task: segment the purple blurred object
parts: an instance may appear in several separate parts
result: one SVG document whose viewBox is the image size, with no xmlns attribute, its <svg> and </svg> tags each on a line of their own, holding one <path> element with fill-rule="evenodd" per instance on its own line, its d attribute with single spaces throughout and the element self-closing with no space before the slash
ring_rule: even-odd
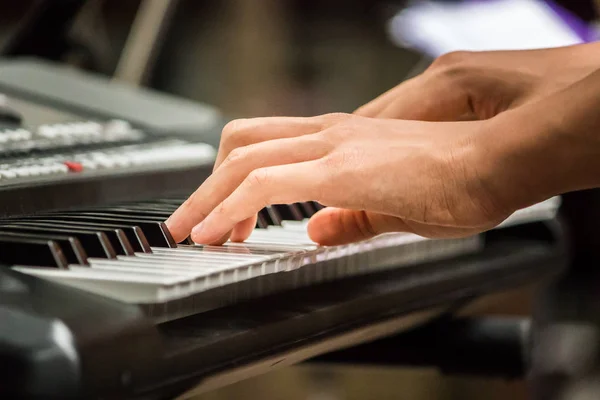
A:
<svg viewBox="0 0 600 400">
<path fill-rule="evenodd" d="M 485 0 L 443 1 L 421 0 L 400 11 L 390 22 L 388 26 L 391 38 L 399 46 L 416 48 L 434 57 L 450 51 L 463 50 L 479 51 L 492 50 L 511 50 L 555 47 L 583 43 L 598 40 L 597 32 L 592 26 L 564 7 L 558 4 L 556 0 Z"/>
<path fill-rule="evenodd" d="M 580 37 L 582 41 L 586 42 L 590 42 L 594 41 L 598 39 L 597 34 L 586 22 L 582 20 L 574 14 L 570 12 L 561 6 L 552 1 L 548 0 L 543 0 L 565 23 L 576 34 Z"/>
</svg>

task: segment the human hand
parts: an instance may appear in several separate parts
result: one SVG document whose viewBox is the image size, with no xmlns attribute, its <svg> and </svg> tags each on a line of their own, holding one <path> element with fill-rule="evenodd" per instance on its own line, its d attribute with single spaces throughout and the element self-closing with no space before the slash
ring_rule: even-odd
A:
<svg viewBox="0 0 600 400">
<path fill-rule="evenodd" d="M 254 226 L 252 217 L 266 205 L 315 200 L 329 207 L 312 216 L 308 229 L 309 236 L 318 243 L 329 245 L 346 243 L 393 231 L 406 231 L 429 237 L 451 237 L 466 236 L 492 228 L 517 209 L 513 204 L 497 202 L 501 197 L 489 191 L 487 179 L 495 174 L 487 170 L 495 165 L 487 161 L 486 146 L 481 144 L 483 137 L 492 134 L 492 124 L 487 121 L 475 121 L 440 123 L 376 119 L 344 114 L 334 114 L 310 118 L 263 118 L 233 121 L 224 131 L 219 154 L 219 165 L 214 172 L 200 187 L 166 222 L 176 241 L 182 241 L 192 230 L 192 239 L 198 243 L 215 244 L 224 243 L 233 227 L 232 241 L 244 241 Z"/>
<path fill-rule="evenodd" d="M 268 118 L 234 121 L 224 130 L 214 173 L 168 220 L 167 224 L 176 240 L 182 241 L 197 223 L 205 221 L 192 232 L 192 238 L 199 243 L 219 244 L 227 240 L 243 241 L 255 226 L 255 213 L 267 204 L 316 200 L 329 206 L 312 217 L 308 227 L 311 238 L 320 244 L 342 244 L 390 231 L 407 231 L 430 237 L 466 236 L 494 226 L 516 210 L 562 192 L 597 186 L 597 140 L 588 133 L 598 122 L 596 93 L 600 93 L 600 76 L 594 73 L 600 52 L 590 50 L 591 44 L 557 49 L 516 52 L 493 52 L 473 63 L 483 53 L 455 54 L 440 59 L 428 72 L 396 88 L 358 110 L 355 115 L 329 115 L 311 118 Z M 416 119 L 427 121 L 464 121 L 435 123 L 393 120 L 389 118 Z M 508 58 L 517 59 L 516 65 L 508 66 Z"/>
<path fill-rule="evenodd" d="M 355 115 L 377 118 L 389 118 L 432 121 L 448 121 L 482 119 L 490 118 L 504 111 L 524 104 L 533 102 L 561 90 L 585 77 L 597 69 L 600 64 L 600 43 L 587 44 L 546 49 L 506 51 L 462 52 L 449 53 L 440 57 L 423 73 L 402 83 L 356 110 Z"/>
</svg>

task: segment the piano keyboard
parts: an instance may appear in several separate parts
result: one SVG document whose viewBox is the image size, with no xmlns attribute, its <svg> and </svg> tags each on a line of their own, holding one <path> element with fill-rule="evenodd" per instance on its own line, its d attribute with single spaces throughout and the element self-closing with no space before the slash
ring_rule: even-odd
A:
<svg viewBox="0 0 600 400">
<path fill-rule="evenodd" d="M 271 206 L 261 210 L 256 228 L 245 243 L 227 243 L 222 246 L 204 246 L 189 242 L 176 244 L 163 222 L 184 199 L 173 198 L 72 211 L 58 211 L 0 221 L 0 263 L 11 265 L 16 270 L 121 301 L 139 305 L 150 316 L 160 322 L 273 293 L 357 275 L 416 265 L 476 252 L 483 248 L 483 235 L 457 239 L 434 240 L 407 233 L 385 234 L 369 240 L 341 246 L 318 246 L 309 239 L 306 230 L 307 221 L 321 206 L 314 202 Z M 505 224 L 518 224 L 554 217 L 559 199 L 550 200 L 517 212 Z"/>
</svg>

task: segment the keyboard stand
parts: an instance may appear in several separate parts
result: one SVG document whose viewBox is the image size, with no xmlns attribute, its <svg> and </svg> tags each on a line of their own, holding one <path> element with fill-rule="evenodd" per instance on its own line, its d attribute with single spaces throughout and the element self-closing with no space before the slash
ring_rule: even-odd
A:
<svg viewBox="0 0 600 400">
<path fill-rule="evenodd" d="M 507 317 L 455 317 L 449 312 L 432 321 L 403 333 L 351 348 L 326 354 L 309 361 L 329 364 L 346 363 L 356 365 L 374 365 L 391 367 L 430 368 L 437 368 L 441 373 L 449 375 L 463 375 L 510 379 L 524 378 L 528 368 L 529 350 L 528 342 L 531 331 L 531 322 L 529 318 Z"/>
<path fill-rule="evenodd" d="M 600 363 L 600 272 L 598 268 L 600 257 L 600 235 L 596 234 L 600 221 L 600 209 L 592 207 L 600 202 L 600 190 L 588 190 L 563 196 L 561 219 L 568 233 L 569 260 L 564 270 L 549 280 L 537 297 L 532 318 L 501 318 L 495 317 L 455 318 L 449 312 L 427 324 L 393 336 L 369 343 L 316 357 L 311 362 L 365 364 L 411 367 L 436 367 L 443 373 L 513 379 L 529 379 L 533 400 L 573 400 L 581 398 L 595 398 L 599 397 Z"/>
</svg>

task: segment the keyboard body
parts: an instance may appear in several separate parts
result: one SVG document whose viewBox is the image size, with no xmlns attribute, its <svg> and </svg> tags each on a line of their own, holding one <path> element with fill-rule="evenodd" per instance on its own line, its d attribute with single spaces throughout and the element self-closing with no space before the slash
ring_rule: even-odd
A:
<svg viewBox="0 0 600 400">
<path fill-rule="evenodd" d="M 250 246 L 233 245 L 216 250 L 188 243 L 174 244 L 162 224 L 167 213 L 210 174 L 214 157 L 214 134 L 222 124 L 206 114 L 181 119 L 203 127 L 168 129 L 157 117 L 144 127 L 142 115 L 161 101 L 153 94 L 139 101 L 139 93 L 121 87 L 112 98 L 105 82 L 83 77 L 71 83 L 68 73 L 52 68 L 39 73 L 32 64 L 0 64 L 0 89 L 12 97 L 10 104 L 25 117 L 20 125 L 0 125 L 0 298 L 0 398 L 119 398 L 157 399 L 187 397 L 331 351 L 389 335 L 428 321 L 473 297 L 540 279 L 561 271 L 567 260 L 562 229 L 555 217 L 557 204 L 529 211 L 482 236 L 452 241 L 428 241 L 408 235 L 394 235 L 348 246 L 321 249 L 306 241 L 301 222 L 318 210 L 319 204 L 275 205 L 262 210 Z M 134 274 L 131 282 L 151 282 L 150 292 L 132 292 L 131 286 L 109 293 L 99 280 Z M 87 268 L 85 285 L 52 278 L 48 276 L 68 273 Z M 146 106 L 128 114 L 124 98 Z M 81 104 L 67 96 L 72 83 Z M 164 291 L 164 279 L 178 279 Z M 90 106 L 94 97 L 103 99 L 98 107 Z M 19 79 L 20 87 L 9 84 Z"/>
<path fill-rule="evenodd" d="M 128 122 L 132 129 L 142 131 L 149 139 L 176 140 L 218 146 L 221 129 L 227 121 L 217 110 L 210 106 L 189 101 L 146 89 L 136 88 L 112 82 L 109 78 L 70 69 L 47 61 L 26 58 L 0 59 L 0 112 L 6 96 L 8 107 L 21 117 L 20 125 L 7 123 L 0 117 L 0 130 L 24 129 L 36 134 L 36 130 L 43 125 L 61 125 L 85 122 L 106 123 L 112 120 L 123 120 Z M 190 193 L 212 171 L 212 162 L 200 156 L 196 161 L 182 164 L 106 169 L 62 176 L 43 176 L 26 180 L 14 180 L 0 179 L 0 192 L 4 201 L 0 205 L 0 217 L 40 212 L 46 210 L 105 204 L 116 201 L 141 200 L 173 193 Z M 22 151 L 21 158 L 36 158 L 38 153 Z M 4 143 L 0 142 L 0 158 L 3 152 L 1 147 Z"/>
<path fill-rule="evenodd" d="M 552 277 L 562 270 L 567 260 L 559 225 L 554 221 L 530 225 L 525 236 L 518 229 L 489 233 L 485 249 L 479 253 L 298 288 L 217 308 L 185 317 L 158 323 L 137 306 L 110 299 L 6 268 L 0 272 L 0 346 L 1 371 L 5 383 L 0 391 L 6 398 L 121 398 L 144 399 L 185 398 L 285 366 L 309 360 L 315 356 L 391 335 L 417 326 L 441 315 L 474 297 Z"/>
</svg>

